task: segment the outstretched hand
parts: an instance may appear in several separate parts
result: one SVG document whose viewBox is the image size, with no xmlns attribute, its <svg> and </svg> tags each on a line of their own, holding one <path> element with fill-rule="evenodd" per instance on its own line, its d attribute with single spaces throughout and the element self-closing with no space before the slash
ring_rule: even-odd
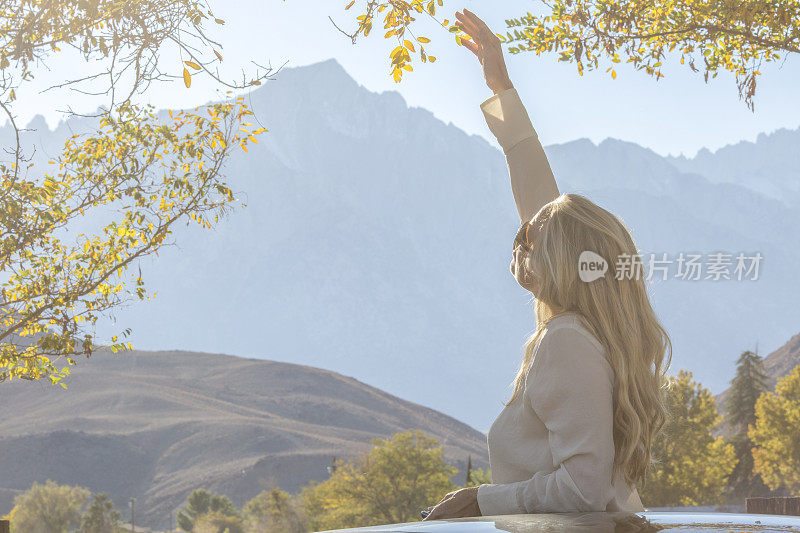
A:
<svg viewBox="0 0 800 533">
<path fill-rule="evenodd" d="M 496 94 L 502 91 L 513 87 L 508 74 L 504 59 L 500 40 L 490 29 L 485 22 L 472 12 L 464 8 L 463 13 L 455 12 L 457 26 L 469 35 L 472 40 L 462 38 L 461 44 L 477 56 L 483 68 L 484 77 L 488 87 Z"/>
</svg>

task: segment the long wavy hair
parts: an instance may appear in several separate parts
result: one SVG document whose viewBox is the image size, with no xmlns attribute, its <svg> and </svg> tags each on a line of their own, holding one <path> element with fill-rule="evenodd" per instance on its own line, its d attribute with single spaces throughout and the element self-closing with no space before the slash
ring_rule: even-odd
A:
<svg viewBox="0 0 800 533">
<path fill-rule="evenodd" d="M 666 374 L 671 362 L 672 348 L 669 336 L 658 320 L 648 298 L 642 264 L 637 259 L 639 254 L 629 230 L 620 219 L 580 194 L 564 194 L 542 207 L 530 222 L 541 229 L 523 263 L 527 276 L 533 276 L 539 281 L 535 304 L 536 328 L 525 344 L 523 360 L 513 383 L 514 390 L 507 405 L 523 392 L 527 373 L 548 322 L 558 314 L 573 312 L 602 345 L 615 375 L 613 391 L 615 460 L 614 475 L 621 469 L 628 484 L 644 486 L 648 467 L 660 460 L 651 456 L 651 447 L 669 415 L 665 394 L 671 385 Z M 579 257 L 583 251 L 592 251 L 606 260 L 609 269 L 604 276 L 589 282 L 582 281 L 579 276 Z M 624 258 L 618 266 L 617 258 Z"/>
</svg>

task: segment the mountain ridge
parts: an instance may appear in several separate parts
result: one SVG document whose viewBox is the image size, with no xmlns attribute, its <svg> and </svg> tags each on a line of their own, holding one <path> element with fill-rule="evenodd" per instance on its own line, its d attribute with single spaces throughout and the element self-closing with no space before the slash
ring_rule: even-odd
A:
<svg viewBox="0 0 800 533">
<path fill-rule="evenodd" d="M 372 438 L 387 438 L 400 430 L 419 429 L 441 441 L 446 462 L 456 465 L 463 478 L 468 453 L 474 467 L 489 467 L 485 434 L 425 406 L 399 398 L 347 376 L 305 365 L 216 354 L 169 351 L 135 351 L 113 354 L 101 350 L 72 369 L 68 389 L 16 381 L 3 384 L 4 415 L 0 416 L 0 444 L 6 452 L 0 459 L 0 514 L 9 512 L 14 495 L 28 489 L 34 481 L 83 485 L 95 492 L 108 492 L 118 505 L 135 496 L 145 525 L 164 526 L 192 490 L 203 487 L 230 496 L 238 506 L 271 485 L 294 493 L 311 480 L 324 481 L 332 456 L 346 460 L 371 448 Z"/>
</svg>

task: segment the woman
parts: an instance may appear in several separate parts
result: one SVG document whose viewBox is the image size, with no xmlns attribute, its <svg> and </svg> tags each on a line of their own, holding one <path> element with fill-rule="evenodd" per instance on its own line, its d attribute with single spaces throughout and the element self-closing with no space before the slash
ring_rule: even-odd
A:
<svg viewBox="0 0 800 533">
<path fill-rule="evenodd" d="M 671 342 L 650 306 L 641 265 L 635 261 L 626 275 L 616 276 L 616 259 L 624 254 L 635 257 L 638 252 L 628 230 L 618 218 L 581 195 L 560 195 L 542 146 L 506 70 L 499 39 L 480 18 L 466 9 L 456 15 L 459 27 L 473 39 L 461 42 L 480 59 L 487 85 L 495 94 L 480 105 L 488 125 L 505 153 L 514 196 L 522 225 L 515 239 L 510 271 L 521 286 L 534 294 L 537 327 L 526 344 L 523 360 L 515 379 L 512 397 L 489 429 L 488 444 L 492 482 L 451 492 L 432 508 L 425 520 L 461 517 L 529 513 L 597 511 L 644 511 L 636 486 L 643 483 L 651 458 L 651 446 L 668 415 L 662 390 L 667 387 L 666 370 L 671 360 Z M 583 282 L 579 274 L 579 259 L 583 251 L 591 251 L 606 260 L 608 270 L 603 276 Z"/>
</svg>

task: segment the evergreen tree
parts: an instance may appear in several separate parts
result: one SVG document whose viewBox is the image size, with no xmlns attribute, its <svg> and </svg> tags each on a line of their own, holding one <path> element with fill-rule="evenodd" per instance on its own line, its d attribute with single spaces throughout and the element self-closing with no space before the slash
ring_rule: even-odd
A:
<svg viewBox="0 0 800 533">
<path fill-rule="evenodd" d="M 472 468 L 471 461 L 471 454 L 468 454 L 468 458 L 466 470 L 465 486 L 469 486 L 471 482 L 471 472 Z"/>
<path fill-rule="evenodd" d="M 748 350 L 741 354 L 737 362 L 737 368 L 736 375 L 732 381 L 729 397 L 726 403 L 726 414 L 728 423 L 736 428 L 738 434 L 747 432 L 747 426 L 755 424 L 755 405 L 758 398 L 762 393 L 769 390 L 768 377 L 765 372 L 762 358 L 754 352 Z"/>
<path fill-rule="evenodd" d="M 760 395 L 769 390 L 768 377 L 765 372 L 762 358 L 754 352 L 748 350 L 741 354 L 737 362 L 736 374 L 731 383 L 730 393 L 725 406 L 725 412 L 728 424 L 734 431 L 734 435 L 728 440 L 734 447 L 738 461 L 728 481 L 727 493 L 731 501 L 741 502 L 745 498 L 752 496 L 765 496 L 770 492 L 759 474 L 754 471 L 754 462 L 752 452 L 753 444 L 748 435 L 748 427 L 756 425 L 755 405 Z"/>
<path fill-rule="evenodd" d="M 100 494 L 96 494 L 89 508 L 82 518 L 80 533 L 114 533 L 121 517 L 121 513 L 114 508 L 114 504 L 109 498 L 109 494 L 104 493 Z"/>
</svg>

